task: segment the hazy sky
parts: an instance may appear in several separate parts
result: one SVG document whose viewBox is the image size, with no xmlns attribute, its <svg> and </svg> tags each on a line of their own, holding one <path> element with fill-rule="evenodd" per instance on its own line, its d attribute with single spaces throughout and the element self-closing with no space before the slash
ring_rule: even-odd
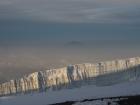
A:
<svg viewBox="0 0 140 105">
<path fill-rule="evenodd" d="M 0 72 L 0 78 L 7 79 L 5 76 L 7 73 L 9 78 L 31 72 L 41 70 L 47 68 L 57 67 L 61 67 L 70 63 L 96 62 L 98 61 L 137 56 L 139 56 L 140 52 L 140 0 L 0 0 Z"/>
</svg>

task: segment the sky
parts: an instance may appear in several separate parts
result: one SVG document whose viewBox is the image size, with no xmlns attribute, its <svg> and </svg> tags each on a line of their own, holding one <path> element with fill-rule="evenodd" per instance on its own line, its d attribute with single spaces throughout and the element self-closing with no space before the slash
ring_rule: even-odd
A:
<svg viewBox="0 0 140 105">
<path fill-rule="evenodd" d="M 140 52 L 139 46 L 140 44 L 140 0 L 0 0 L 0 78 L 4 81 L 13 78 L 21 76 L 24 74 L 36 71 L 52 68 L 62 67 L 70 64 L 90 62 L 96 62 L 100 61 L 139 56 Z"/>
<path fill-rule="evenodd" d="M 1 20 L 4 19 L 12 20 L 13 19 L 17 20 L 18 19 L 35 21 L 52 22 L 66 22 L 77 23 L 81 22 L 88 23 L 114 23 L 121 23 L 119 22 L 128 23 L 135 23 L 140 22 L 140 18 L 139 9 L 140 1 L 138 0 L 90 0 L 1 0 L 0 5 L 1 12 L 0 17 L 1 15 Z"/>
</svg>

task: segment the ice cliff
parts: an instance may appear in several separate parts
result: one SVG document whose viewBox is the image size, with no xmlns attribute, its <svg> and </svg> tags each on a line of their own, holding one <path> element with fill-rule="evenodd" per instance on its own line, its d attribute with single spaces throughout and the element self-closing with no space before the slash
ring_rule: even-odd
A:
<svg viewBox="0 0 140 105">
<path fill-rule="evenodd" d="M 131 58 L 122 60 L 118 60 L 102 62 L 93 64 L 89 63 L 82 64 L 70 65 L 66 67 L 57 69 L 53 69 L 49 70 L 36 72 L 28 75 L 26 75 L 19 79 L 13 80 L 9 80 L 11 81 L 0 84 L 0 96 L 10 95 L 17 94 L 25 93 L 38 92 L 50 90 L 58 90 L 64 88 L 71 88 L 83 85 L 95 84 L 96 85 L 108 85 L 118 83 L 124 81 L 131 81 L 136 80 L 139 76 L 140 78 L 140 57 L 134 57 L 136 58 Z"/>
</svg>

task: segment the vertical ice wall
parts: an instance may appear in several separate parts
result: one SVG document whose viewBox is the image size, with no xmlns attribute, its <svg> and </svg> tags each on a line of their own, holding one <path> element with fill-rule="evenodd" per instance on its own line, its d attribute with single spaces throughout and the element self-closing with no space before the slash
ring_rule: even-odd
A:
<svg viewBox="0 0 140 105">
<path fill-rule="evenodd" d="M 77 85 L 88 84 L 89 82 L 94 84 L 94 83 L 98 84 L 109 83 L 113 83 L 111 82 L 117 83 L 119 81 L 123 80 L 132 79 L 132 78 L 140 75 L 139 71 L 140 58 L 138 57 L 134 57 L 136 58 L 131 58 L 123 60 L 118 60 L 102 62 L 94 64 L 88 63 L 82 64 L 70 65 L 67 67 L 57 69 L 53 69 L 49 70 L 36 72 L 28 75 L 26 75 L 19 79 L 9 81 L 2 84 L 0 84 L 0 96 L 6 95 L 10 95 L 19 93 L 26 93 L 40 91 L 55 90 L 61 89 L 64 88 L 69 88 L 73 87 Z M 124 77 L 127 79 L 121 78 L 119 77 Z"/>
</svg>

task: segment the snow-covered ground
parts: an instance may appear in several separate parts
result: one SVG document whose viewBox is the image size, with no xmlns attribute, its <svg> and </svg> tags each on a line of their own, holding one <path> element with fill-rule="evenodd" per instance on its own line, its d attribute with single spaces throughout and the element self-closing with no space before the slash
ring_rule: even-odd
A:
<svg viewBox="0 0 140 105">
<path fill-rule="evenodd" d="M 68 101 L 78 101 L 86 99 L 90 99 L 106 97 L 124 96 L 129 95 L 136 95 L 140 94 L 140 80 L 136 80 L 138 81 L 134 81 L 122 83 L 110 86 L 104 86 L 100 87 L 93 85 L 83 86 L 80 88 L 69 89 L 65 89 L 57 91 L 49 91 L 42 93 L 37 93 L 25 95 L 10 96 L 6 97 L 1 97 L 0 100 L 0 105 L 46 105 L 50 104 L 63 102 Z"/>
</svg>

